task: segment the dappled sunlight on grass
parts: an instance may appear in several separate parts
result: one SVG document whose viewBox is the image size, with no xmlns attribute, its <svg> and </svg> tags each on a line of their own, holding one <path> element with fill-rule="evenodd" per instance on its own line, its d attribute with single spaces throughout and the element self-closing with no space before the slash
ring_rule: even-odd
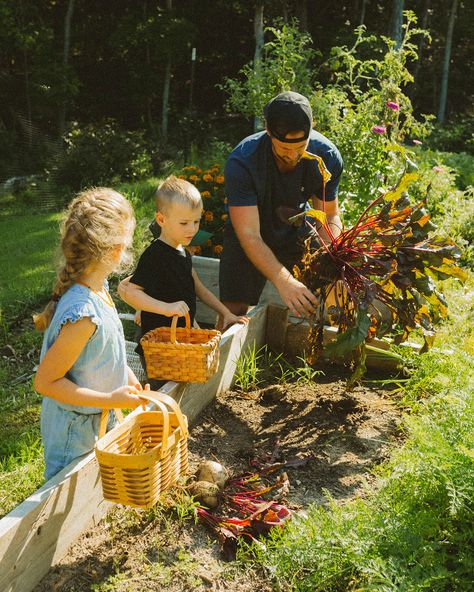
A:
<svg viewBox="0 0 474 592">
<path fill-rule="evenodd" d="M 34 212 L 21 216 L 12 216 L 0 220 L 0 233 L 4 247 L 0 252 L 0 268 L 2 272 L 2 281 L 0 285 L 0 300 L 2 308 L 12 304 L 17 300 L 24 302 L 26 298 L 30 303 L 51 288 L 54 277 L 54 261 L 52 257 L 58 240 L 58 225 L 60 217 L 60 213 L 41 213 Z"/>
</svg>

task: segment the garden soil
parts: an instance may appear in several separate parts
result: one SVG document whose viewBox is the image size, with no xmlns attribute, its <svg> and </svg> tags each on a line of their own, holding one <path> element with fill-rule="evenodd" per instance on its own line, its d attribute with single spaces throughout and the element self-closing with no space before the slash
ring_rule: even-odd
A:
<svg viewBox="0 0 474 592">
<path fill-rule="evenodd" d="M 310 503 L 325 503 L 327 493 L 341 503 L 354 497 L 366 495 L 373 480 L 371 469 L 386 459 L 393 447 L 399 445 L 401 438 L 399 427 L 400 412 L 391 399 L 390 392 L 360 386 L 348 393 L 341 368 L 329 370 L 313 384 L 273 385 L 247 393 L 231 391 L 221 395 L 200 414 L 190 433 L 189 447 L 192 473 L 202 460 L 218 460 L 235 475 L 251 469 L 251 463 L 271 460 L 290 461 L 299 458 L 305 461 L 299 468 L 285 468 L 291 486 L 285 497 L 287 505 L 296 512 L 304 512 Z M 165 502 L 151 511 L 140 511 L 117 507 L 98 525 L 83 535 L 67 556 L 35 587 L 35 592 L 108 592 L 147 592 L 151 590 L 174 592 L 204 591 L 265 592 L 272 590 L 270 576 L 246 565 L 244 570 L 238 563 L 223 561 L 218 542 L 205 525 L 177 517 L 177 508 L 172 497 L 165 496 Z"/>
</svg>

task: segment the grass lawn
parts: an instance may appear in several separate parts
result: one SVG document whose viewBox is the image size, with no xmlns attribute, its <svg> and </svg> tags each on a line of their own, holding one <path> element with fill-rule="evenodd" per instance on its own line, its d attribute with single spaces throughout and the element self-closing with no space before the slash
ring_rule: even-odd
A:
<svg viewBox="0 0 474 592">
<path fill-rule="evenodd" d="M 30 206 L 10 195 L 0 197 L 0 235 L 4 241 L 0 254 L 0 516 L 8 512 L 40 486 L 43 481 L 43 464 L 39 422 L 41 396 L 37 395 L 31 385 L 33 369 L 39 358 L 42 336 L 34 330 L 31 315 L 42 308 L 51 292 L 55 276 L 55 260 L 58 255 L 60 213 L 40 211 L 34 205 Z M 148 239 L 147 226 L 153 218 L 154 208 L 153 196 L 159 180 L 150 179 L 139 183 L 122 184 L 117 188 L 132 201 L 137 219 L 137 229 L 135 235 L 135 251 L 140 252 Z"/>
</svg>

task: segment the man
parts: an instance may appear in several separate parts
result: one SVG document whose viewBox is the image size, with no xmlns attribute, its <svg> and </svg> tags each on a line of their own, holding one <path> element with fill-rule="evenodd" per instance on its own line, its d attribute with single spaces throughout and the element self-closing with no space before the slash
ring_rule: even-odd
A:
<svg viewBox="0 0 474 592">
<path fill-rule="evenodd" d="M 219 279 L 221 300 L 235 315 L 245 315 L 250 305 L 257 303 L 267 279 L 275 285 L 283 301 L 295 315 L 306 317 L 312 313 L 317 302 L 313 294 L 291 274 L 292 267 L 302 259 L 304 237 L 301 229 L 289 223 L 289 218 L 307 209 L 310 200 L 314 209 L 324 210 L 333 235 L 337 236 L 341 230 L 337 196 L 338 185 L 343 166 L 339 151 L 327 138 L 312 129 L 312 111 L 308 100 L 296 92 L 284 92 L 273 98 L 264 108 L 266 130 L 250 136 L 241 141 L 228 158 L 224 172 L 230 222 L 225 229 Z M 325 185 L 316 159 L 312 159 L 308 152 L 321 157 L 332 178 Z M 324 230 L 319 230 L 320 239 L 327 240 Z"/>
</svg>

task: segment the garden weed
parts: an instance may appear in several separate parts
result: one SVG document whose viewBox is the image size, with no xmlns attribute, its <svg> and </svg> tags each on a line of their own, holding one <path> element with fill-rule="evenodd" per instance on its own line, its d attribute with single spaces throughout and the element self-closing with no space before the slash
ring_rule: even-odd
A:
<svg viewBox="0 0 474 592">
<path fill-rule="evenodd" d="M 234 383 L 237 388 L 244 392 L 251 390 L 257 387 L 262 381 L 260 376 L 262 371 L 261 363 L 264 358 L 267 347 L 265 346 L 258 349 L 255 342 L 253 342 L 252 346 L 243 352 L 236 361 L 236 368 L 234 378 Z"/>
</svg>

